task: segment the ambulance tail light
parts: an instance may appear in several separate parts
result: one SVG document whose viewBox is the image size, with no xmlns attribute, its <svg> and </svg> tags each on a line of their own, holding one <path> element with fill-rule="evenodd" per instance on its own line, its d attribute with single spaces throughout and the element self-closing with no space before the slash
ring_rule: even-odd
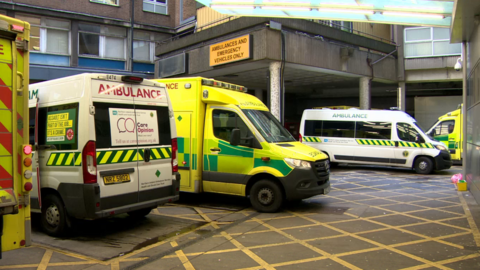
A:
<svg viewBox="0 0 480 270">
<path fill-rule="evenodd" d="M 299 142 L 303 142 L 303 139 L 301 134 L 299 134 Z"/>
<path fill-rule="evenodd" d="M 172 165 L 172 171 L 173 173 L 178 172 L 178 167 L 177 154 L 178 146 L 177 142 L 177 138 L 173 138 L 172 141 L 172 157 L 171 161 Z"/>
<path fill-rule="evenodd" d="M 84 183 L 87 184 L 97 183 L 97 173 L 96 150 L 96 145 L 94 141 L 88 141 L 84 148 L 83 147 L 82 156 L 82 163 L 83 175 Z"/>
<path fill-rule="evenodd" d="M 32 152 L 33 150 L 31 145 L 22 145 L 21 158 L 22 162 L 23 161 L 21 165 L 19 163 L 19 166 L 21 166 L 23 172 L 22 183 L 22 191 L 24 192 L 28 192 L 32 190 Z"/>
</svg>

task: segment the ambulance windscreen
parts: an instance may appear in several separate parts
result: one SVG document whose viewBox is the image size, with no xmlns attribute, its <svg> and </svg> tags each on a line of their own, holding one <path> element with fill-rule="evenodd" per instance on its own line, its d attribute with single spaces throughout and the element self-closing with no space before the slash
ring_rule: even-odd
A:
<svg viewBox="0 0 480 270">
<path fill-rule="evenodd" d="M 242 110 L 248 118 L 255 127 L 261 134 L 267 142 L 272 143 L 289 142 L 296 141 L 295 139 L 280 123 L 269 111 L 249 110 Z"/>
</svg>

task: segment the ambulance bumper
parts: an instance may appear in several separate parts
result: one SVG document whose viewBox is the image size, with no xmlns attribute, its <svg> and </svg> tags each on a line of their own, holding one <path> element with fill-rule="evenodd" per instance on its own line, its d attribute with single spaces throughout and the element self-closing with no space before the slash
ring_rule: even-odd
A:
<svg viewBox="0 0 480 270">
<path fill-rule="evenodd" d="M 451 158 L 451 156 L 448 150 L 443 150 L 445 151 L 440 151 L 440 153 L 434 158 L 435 160 L 436 166 L 436 170 L 441 170 L 450 168 L 452 166 L 453 162 Z"/>
<path fill-rule="evenodd" d="M 327 194 L 330 190 L 329 174 L 328 172 L 320 176 L 312 169 L 295 168 L 295 169 L 291 171 L 289 175 L 280 179 L 285 189 L 286 200 L 300 200 L 312 197 L 318 195 Z"/>
</svg>

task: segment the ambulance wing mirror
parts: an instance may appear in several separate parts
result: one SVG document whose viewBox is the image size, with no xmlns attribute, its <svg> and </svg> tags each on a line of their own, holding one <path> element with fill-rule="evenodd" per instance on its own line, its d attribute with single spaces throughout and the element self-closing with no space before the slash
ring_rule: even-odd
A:
<svg viewBox="0 0 480 270">
<path fill-rule="evenodd" d="M 240 129 L 236 128 L 235 127 L 232 131 L 230 140 L 230 144 L 233 146 L 236 146 L 240 144 Z"/>
<path fill-rule="evenodd" d="M 425 140 L 422 136 L 418 135 L 417 134 L 416 141 L 414 142 L 419 143 L 425 143 Z"/>
</svg>

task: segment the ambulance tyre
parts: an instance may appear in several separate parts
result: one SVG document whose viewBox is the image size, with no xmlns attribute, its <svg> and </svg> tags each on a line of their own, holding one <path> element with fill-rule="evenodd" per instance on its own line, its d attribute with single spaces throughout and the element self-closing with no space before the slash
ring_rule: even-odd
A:
<svg viewBox="0 0 480 270">
<path fill-rule="evenodd" d="M 53 236 L 61 236 L 65 235 L 67 226 L 67 214 L 64 207 L 63 201 L 56 195 L 52 194 L 47 194 L 42 201 L 41 225 L 46 234 Z"/>
<path fill-rule="evenodd" d="M 278 184 L 270 180 L 263 179 L 256 182 L 252 187 L 249 194 L 251 205 L 252 203 L 253 208 L 260 212 L 273 213 L 278 211 L 282 205 L 284 200 L 282 191 Z"/>
<path fill-rule="evenodd" d="M 141 209 L 133 211 L 127 212 L 127 214 L 131 217 L 137 218 L 141 218 L 146 216 L 150 213 L 152 209 L 150 208 L 144 208 L 146 209 Z"/>
<path fill-rule="evenodd" d="M 431 174 L 434 168 L 434 164 L 433 160 L 427 157 L 418 157 L 415 161 L 415 163 L 414 168 L 417 173 L 422 174 Z"/>
</svg>

